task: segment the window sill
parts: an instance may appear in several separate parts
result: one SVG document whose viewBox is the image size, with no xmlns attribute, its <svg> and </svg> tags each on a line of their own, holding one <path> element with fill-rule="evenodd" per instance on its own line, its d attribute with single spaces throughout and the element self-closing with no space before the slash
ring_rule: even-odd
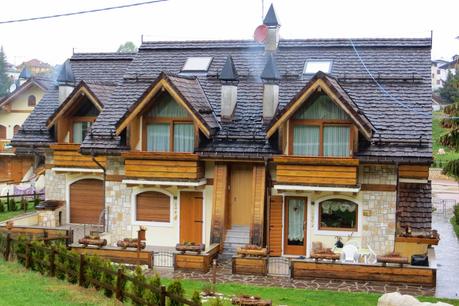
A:
<svg viewBox="0 0 459 306">
<path fill-rule="evenodd" d="M 171 228 L 173 227 L 173 223 L 171 222 L 157 222 L 139 221 L 135 221 L 134 220 L 133 225 L 143 226 L 160 227 Z"/>
<path fill-rule="evenodd" d="M 361 237 L 361 232 L 357 231 L 347 230 L 338 230 L 340 229 L 334 230 L 323 230 L 315 229 L 314 232 L 315 235 L 330 236 L 337 236 L 346 237 L 350 236 L 355 237 Z"/>
</svg>

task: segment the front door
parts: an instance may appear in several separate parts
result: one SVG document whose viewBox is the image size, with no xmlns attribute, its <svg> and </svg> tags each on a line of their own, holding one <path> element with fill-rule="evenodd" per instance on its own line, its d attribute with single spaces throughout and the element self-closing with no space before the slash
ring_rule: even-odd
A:
<svg viewBox="0 0 459 306">
<path fill-rule="evenodd" d="M 289 255 L 306 255 L 306 218 L 307 214 L 306 209 L 307 198 L 301 197 L 286 197 L 284 207 L 284 254 Z"/>
<path fill-rule="evenodd" d="M 230 222 L 231 225 L 245 226 L 249 226 L 252 220 L 252 201 L 253 193 L 252 195 L 253 173 L 253 165 L 249 164 L 233 164 L 231 167 L 230 200 L 231 213 Z"/>
<path fill-rule="evenodd" d="M 203 212 L 203 197 L 201 192 L 180 192 L 180 243 L 189 242 L 193 242 L 197 244 L 202 243 Z"/>
</svg>

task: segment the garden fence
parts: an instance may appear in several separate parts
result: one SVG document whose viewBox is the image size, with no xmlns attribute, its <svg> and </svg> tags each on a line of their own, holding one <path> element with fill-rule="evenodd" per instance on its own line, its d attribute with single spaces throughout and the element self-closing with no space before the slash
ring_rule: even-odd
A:
<svg viewBox="0 0 459 306">
<path fill-rule="evenodd" d="M 58 277 L 64 275 L 69 282 L 76 283 L 80 286 L 85 287 L 91 285 L 99 290 L 104 289 L 113 293 L 118 300 L 123 301 L 127 298 L 131 299 L 136 305 L 152 305 L 165 306 L 168 299 L 178 305 L 183 305 L 198 306 L 198 304 L 175 294 L 167 291 L 165 286 L 155 286 L 139 280 L 134 276 L 127 272 L 122 268 L 114 268 L 114 265 L 105 266 L 94 264 L 92 259 L 94 256 L 73 253 L 65 248 L 59 247 L 55 245 L 40 245 L 29 240 L 22 240 L 18 237 L 14 237 L 9 233 L 5 235 L 0 233 L 0 251 L 6 261 L 15 259 L 29 269 L 33 268 L 43 274 L 47 273 L 50 277 Z M 127 289 L 126 282 L 130 282 L 135 286 L 143 291 L 149 290 L 150 292 L 158 297 L 158 302 L 154 303 L 150 302 L 143 297 L 134 294 Z M 99 275 L 99 277 L 90 276 L 95 274 Z M 53 240 L 59 239 L 59 237 L 54 237 Z M 93 272 L 87 274 L 88 270 Z M 62 240 L 67 237 L 61 237 Z M 51 237 L 45 240 L 51 240 Z"/>
</svg>

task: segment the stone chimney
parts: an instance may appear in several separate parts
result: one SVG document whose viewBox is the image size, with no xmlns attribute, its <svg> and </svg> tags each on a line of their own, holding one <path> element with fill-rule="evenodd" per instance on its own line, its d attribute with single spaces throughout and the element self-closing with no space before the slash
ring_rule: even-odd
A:
<svg viewBox="0 0 459 306">
<path fill-rule="evenodd" d="M 66 60 L 62 67 L 58 77 L 57 80 L 58 85 L 59 89 L 59 104 L 61 104 L 70 94 L 73 90 L 75 86 L 75 80 L 71 65 L 69 60 Z"/>
<path fill-rule="evenodd" d="M 273 5 L 272 3 L 263 21 L 263 23 L 268 29 L 268 34 L 266 40 L 264 41 L 265 47 L 265 51 L 269 52 L 273 52 L 277 51 L 278 46 L 279 42 L 279 33 L 280 25 L 277 18 Z"/>
<path fill-rule="evenodd" d="M 221 87 L 221 116 L 222 120 L 231 121 L 236 107 L 237 101 L 237 93 L 238 75 L 233 61 L 231 56 L 228 56 L 221 72 L 219 76 L 222 86 Z"/>
<path fill-rule="evenodd" d="M 263 120 L 267 121 L 271 119 L 274 115 L 277 109 L 278 104 L 279 100 L 279 89 L 278 82 L 280 79 L 280 75 L 277 68 L 274 56 L 269 53 L 268 58 L 260 78 L 264 81 L 263 82 L 264 89 L 263 90 Z"/>
</svg>

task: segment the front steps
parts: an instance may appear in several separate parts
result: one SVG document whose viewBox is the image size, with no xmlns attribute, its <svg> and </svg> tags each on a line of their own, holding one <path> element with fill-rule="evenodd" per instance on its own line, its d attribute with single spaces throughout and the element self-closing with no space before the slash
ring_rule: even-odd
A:
<svg viewBox="0 0 459 306">
<path fill-rule="evenodd" d="M 250 229 L 249 226 L 243 226 L 233 225 L 232 228 L 226 231 L 226 237 L 224 243 L 224 247 L 223 251 L 220 256 L 221 259 L 229 259 L 236 254 L 237 248 L 242 247 L 249 244 Z"/>
</svg>

